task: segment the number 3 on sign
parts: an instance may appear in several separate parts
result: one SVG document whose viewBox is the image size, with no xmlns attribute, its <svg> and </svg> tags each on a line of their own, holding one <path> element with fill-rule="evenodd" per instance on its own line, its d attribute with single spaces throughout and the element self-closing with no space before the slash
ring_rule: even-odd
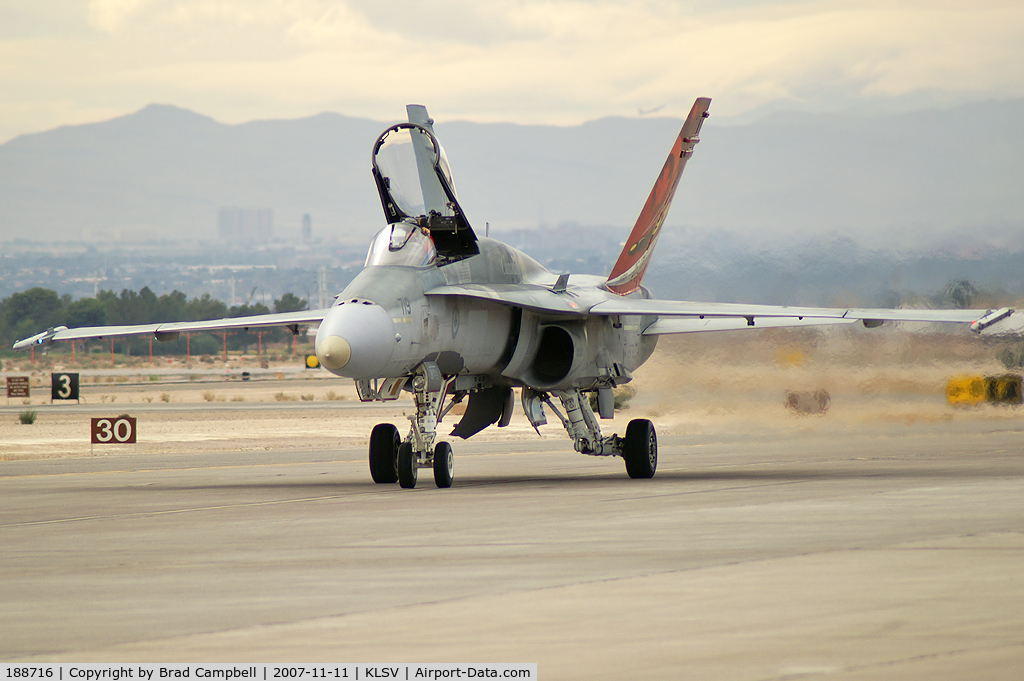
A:
<svg viewBox="0 0 1024 681">
<path fill-rule="evenodd" d="M 64 400 L 79 400 L 79 373 L 53 373 L 51 377 L 51 397 L 53 401 Z"/>
<path fill-rule="evenodd" d="M 91 418 L 91 444 L 123 443 L 128 444 L 136 444 L 136 418 L 123 416 L 115 418 Z"/>
</svg>

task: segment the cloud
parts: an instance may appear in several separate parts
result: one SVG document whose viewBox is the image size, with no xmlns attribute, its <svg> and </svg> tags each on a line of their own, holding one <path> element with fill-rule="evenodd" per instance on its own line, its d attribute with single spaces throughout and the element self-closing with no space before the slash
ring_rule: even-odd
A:
<svg viewBox="0 0 1024 681">
<path fill-rule="evenodd" d="M 88 22 L 90 26 L 109 33 L 116 32 L 126 25 L 139 10 L 146 4 L 148 0 L 91 0 L 88 9 Z"/>
<path fill-rule="evenodd" d="M 394 119 L 408 100 L 427 101 L 437 117 L 567 124 L 610 114 L 634 114 L 637 106 L 667 105 L 662 115 L 683 115 L 696 95 L 714 96 L 716 116 L 744 113 L 779 99 L 827 108 L 859 99 L 878 101 L 929 93 L 940 99 L 1024 96 L 1024 62 L 1018 58 L 1024 39 L 1024 6 L 1004 0 L 867 2 L 851 0 L 763 1 L 577 0 L 348 0 L 92 0 L 77 31 L 0 42 L 0 96 L 0 137 L 78 120 L 52 118 L 56 111 L 134 110 L 152 101 L 175 103 L 227 121 L 307 115 L 328 109 L 380 119 Z M 40 4 L 35 23 L 57 22 L 57 13 Z"/>
</svg>

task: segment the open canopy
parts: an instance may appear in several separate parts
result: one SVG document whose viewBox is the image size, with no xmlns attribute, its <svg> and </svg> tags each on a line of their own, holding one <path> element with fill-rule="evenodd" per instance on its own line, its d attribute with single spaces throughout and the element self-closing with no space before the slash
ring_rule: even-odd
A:
<svg viewBox="0 0 1024 681">
<path fill-rule="evenodd" d="M 374 146 L 373 159 L 373 172 L 381 198 L 386 218 L 390 224 L 402 222 L 417 225 L 426 229 L 435 243 L 440 261 L 453 261 L 479 253 L 476 238 L 459 205 L 447 158 L 433 134 L 425 127 L 415 123 L 402 123 L 389 128 L 382 133 Z"/>
</svg>

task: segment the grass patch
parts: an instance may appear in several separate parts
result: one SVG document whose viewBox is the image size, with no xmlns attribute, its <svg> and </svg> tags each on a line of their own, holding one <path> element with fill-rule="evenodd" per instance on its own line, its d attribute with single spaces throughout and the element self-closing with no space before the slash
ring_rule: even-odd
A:
<svg viewBox="0 0 1024 681">
<path fill-rule="evenodd" d="M 34 410 L 27 410 L 19 413 L 19 419 L 21 424 L 29 425 L 33 424 L 36 420 L 37 416 L 37 412 Z"/>
<path fill-rule="evenodd" d="M 160 397 L 160 401 L 167 403 L 171 402 L 171 397 L 169 393 L 162 393 Z"/>
<path fill-rule="evenodd" d="M 296 396 L 292 395 L 283 392 L 279 392 L 274 395 L 275 401 L 297 401 Z"/>
</svg>

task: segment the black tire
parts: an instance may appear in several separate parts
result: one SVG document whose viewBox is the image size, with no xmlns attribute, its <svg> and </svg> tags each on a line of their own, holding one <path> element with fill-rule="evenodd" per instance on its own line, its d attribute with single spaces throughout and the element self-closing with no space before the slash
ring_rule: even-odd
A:
<svg viewBox="0 0 1024 681">
<path fill-rule="evenodd" d="M 372 430 L 369 442 L 369 466 L 372 479 L 378 484 L 393 483 L 398 480 L 397 465 L 398 449 L 401 441 L 398 429 L 393 424 L 377 424 Z"/>
<path fill-rule="evenodd" d="M 451 487 L 453 480 L 453 468 L 454 460 L 452 447 L 448 442 L 442 441 L 435 446 L 433 457 L 433 470 L 435 483 L 438 488 L 447 488 Z"/>
<path fill-rule="evenodd" d="M 416 486 L 418 474 L 418 461 L 412 449 L 411 443 L 405 442 L 400 445 L 398 451 L 398 482 L 402 488 L 411 489 Z"/>
<path fill-rule="evenodd" d="M 655 428 L 651 421 L 643 419 L 635 419 L 628 424 L 623 444 L 623 456 L 627 473 L 633 479 L 646 479 L 654 477 L 657 467 L 657 440 Z"/>
</svg>

